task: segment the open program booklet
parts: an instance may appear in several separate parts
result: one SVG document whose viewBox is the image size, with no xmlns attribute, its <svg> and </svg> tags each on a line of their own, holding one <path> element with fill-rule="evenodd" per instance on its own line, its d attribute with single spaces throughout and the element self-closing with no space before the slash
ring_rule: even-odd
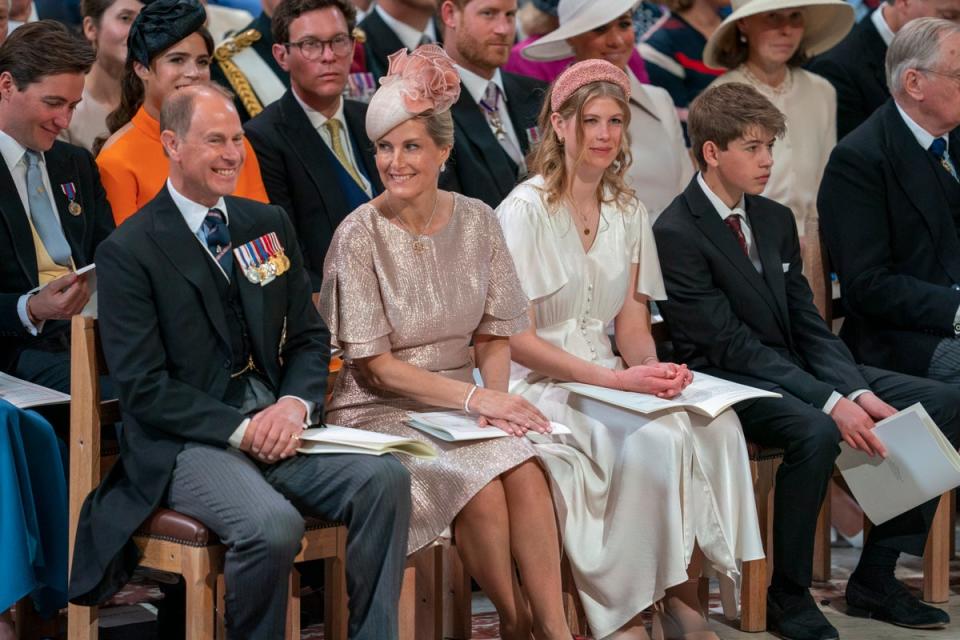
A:
<svg viewBox="0 0 960 640">
<path fill-rule="evenodd" d="M 887 458 L 872 457 L 843 443 L 836 463 L 852 493 L 873 524 L 880 524 L 960 485 L 960 456 L 919 403 L 875 424 L 874 433 L 887 449 Z"/>
<path fill-rule="evenodd" d="M 450 442 L 456 442 L 506 437 L 510 435 L 496 427 L 480 427 L 475 416 L 470 416 L 458 411 L 439 411 L 437 412 L 409 412 L 406 424 L 439 439 Z M 571 434 L 569 428 L 564 425 L 551 421 L 551 435 Z"/>
<path fill-rule="evenodd" d="M 0 372 L 0 398 L 9 402 L 15 406 L 22 409 L 51 405 L 69 403 L 70 395 L 26 381 Z"/>
<path fill-rule="evenodd" d="M 297 452 L 308 454 L 343 453 L 378 455 L 393 453 L 403 454 L 425 459 L 431 459 L 437 457 L 437 452 L 430 444 L 414 439 L 334 425 L 305 429 L 301 435 L 301 446 Z"/>
<path fill-rule="evenodd" d="M 692 383 L 678 395 L 671 399 L 660 398 L 654 395 L 611 389 L 603 387 L 579 383 L 561 383 L 559 386 L 577 394 L 640 413 L 647 414 L 672 409 L 683 409 L 701 414 L 713 418 L 731 406 L 743 400 L 766 397 L 779 398 L 780 394 L 763 390 L 718 378 L 704 373 L 696 372 Z"/>
</svg>

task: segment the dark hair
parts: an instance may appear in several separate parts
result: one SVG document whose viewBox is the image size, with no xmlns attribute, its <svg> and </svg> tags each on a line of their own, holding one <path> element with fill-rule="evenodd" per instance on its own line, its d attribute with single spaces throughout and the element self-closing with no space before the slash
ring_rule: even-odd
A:
<svg viewBox="0 0 960 640">
<path fill-rule="evenodd" d="M 271 25 L 271 33 L 274 43 L 281 45 L 289 41 L 289 34 L 290 24 L 302 15 L 312 11 L 332 7 L 340 10 L 347 22 L 347 33 L 352 36 L 356 23 L 356 7 L 348 0 L 281 0 L 274 12 Z"/>
<path fill-rule="evenodd" d="M 749 45 L 745 40 L 741 40 L 741 35 L 738 28 L 734 24 L 732 37 L 727 37 L 725 42 L 718 43 L 715 55 L 717 62 L 726 69 L 734 69 L 745 63 L 749 56 Z M 809 57 L 804 49 L 804 44 L 802 40 L 797 49 L 786 64 L 791 67 L 800 67 L 808 61 Z"/>
<path fill-rule="evenodd" d="M 695 0 L 667 0 L 665 3 L 671 13 L 681 13 L 693 7 Z"/>
<path fill-rule="evenodd" d="M 81 15 L 84 17 L 90 17 L 95 24 L 99 25 L 105 13 L 117 0 L 81 0 Z"/>
<path fill-rule="evenodd" d="M 88 42 L 59 22 L 52 20 L 41 20 L 22 25 L 13 31 L 0 46 L 0 73 L 7 72 L 11 75 L 18 89 L 22 91 L 29 85 L 39 81 L 46 76 L 65 74 L 76 74 L 85 75 L 95 62 L 95 53 Z"/>
<path fill-rule="evenodd" d="M 227 103 L 233 106 L 234 94 L 217 83 L 213 82 L 208 85 L 196 85 L 174 93 L 167 97 L 164 101 L 160 111 L 159 124 L 161 131 L 171 130 L 179 137 L 184 137 L 189 130 L 192 120 L 197 99 L 206 92 L 218 94 L 224 98 Z"/>
<path fill-rule="evenodd" d="M 758 128 L 779 138 L 786 132 L 785 116 L 765 97 L 750 85 L 735 82 L 711 86 L 700 94 L 689 106 L 687 132 L 698 164 L 701 169 L 707 168 L 702 147 L 708 141 L 715 143 L 721 150 L 725 150 L 730 142 L 744 135 L 752 128 Z"/>
<path fill-rule="evenodd" d="M 114 133 L 130 121 L 144 102 L 144 86 L 142 81 L 136 74 L 134 70 L 134 59 L 128 54 L 123 77 L 121 81 L 121 100 L 119 106 L 107 116 L 106 121 L 108 132 L 108 136 L 96 140 L 93 148 L 94 154 L 98 154 L 106 140 L 109 135 Z M 208 54 L 212 56 L 214 49 L 214 42 L 212 36 L 204 26 L 194 32 L 200 34 L 204 41 Z M 156 57 L 163 52 L 159 52 L 151 60 L 151 64 Z"/>
</svg>

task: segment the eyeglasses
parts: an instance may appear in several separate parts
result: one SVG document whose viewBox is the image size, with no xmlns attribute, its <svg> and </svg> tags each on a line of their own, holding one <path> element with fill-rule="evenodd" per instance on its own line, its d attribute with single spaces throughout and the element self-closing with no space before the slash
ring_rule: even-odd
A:
<svg viewBox="0 0 960 640">
<path fill-rule="evenodd" d="M 353 38 L 346 34 L 340 34 L 329 40 L 322 40 L 314 38 L 308 38 L 295 42 L 288 42 L 283 45 L 288 48 L 293 47 L 297 48 L 305 59 L 309 61 L 315 61 L 321 57 L 326 47 L 329 47 L 335 56 L 340 57 L 346 56 L 352 52 L 353 42 Z"/>
<path fill-rule="evenodd" d="M 960 72 L 944 72 L 933 69 L 925 68 L 917 68 L 916 70 L 921 72 L 934 74 L 949 78 L 957 82 L 960 82 Z"/>
</svg>

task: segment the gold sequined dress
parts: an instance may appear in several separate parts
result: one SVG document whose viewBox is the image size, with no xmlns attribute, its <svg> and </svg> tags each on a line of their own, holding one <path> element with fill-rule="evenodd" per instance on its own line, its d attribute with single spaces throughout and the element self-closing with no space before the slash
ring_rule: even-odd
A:
<svg viewBox="0 0 960 640">
<path fill-rule="evenodd" d="M 326 257 L 320 307 L 334 340 L 343 350 L 345 364 L 337 379 L 326 415 L 326 422 L 420 439 L 432 443 L 441 454 L 431 461 L 398 456 L 411 473 L 413 505 L 408 550 L 412 553 L 438 537 L 468 501 L 492 479 L 536 455 L 529 440 L 510 437 L 458 445 L 439 441 L 403 424 L 406 412 L 437 409 L 371 386 L 362 379 L 352 360 L 389 352 L 398 359 L 456 380 L 471 381 L 474 367 L 469 348 L 473 334 L 511 336 L 527 327 L 527 303 L 494 213 L 481 201 L 454 194 L 453 214 L 445 227 L 424 241 L 424 251 L 416 252 L 412 236 L 386 219 L 372 204 L 363 204 L 338 226 Z"/>
</svg>

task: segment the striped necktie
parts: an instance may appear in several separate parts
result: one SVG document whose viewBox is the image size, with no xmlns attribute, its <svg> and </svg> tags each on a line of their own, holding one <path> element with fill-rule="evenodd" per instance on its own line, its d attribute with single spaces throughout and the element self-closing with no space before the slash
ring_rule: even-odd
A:
<svg viewBox="0 0 960 640">
<path fill-rule="evenodd" d="M 228 278 L 232 278 L 232 267 L 231 240 L 224 214 L 219 209 L 211 208 L 204 220 L 202 226 L 208 249 L 223 269 Z"/>
</svg>

